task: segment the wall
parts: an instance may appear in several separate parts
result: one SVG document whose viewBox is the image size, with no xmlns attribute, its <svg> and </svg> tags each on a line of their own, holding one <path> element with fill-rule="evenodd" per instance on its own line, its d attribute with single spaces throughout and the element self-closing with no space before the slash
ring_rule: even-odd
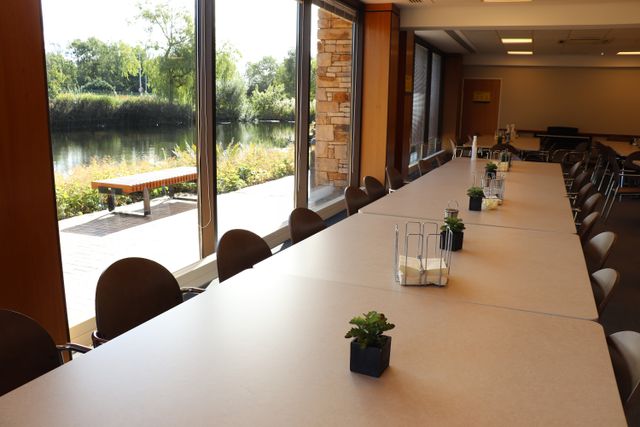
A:
<svg viewBox="0 0 640 427">
<path fill-rule="evenodd" d="M 578 127 L 582 133 L 591 133 L 633 135 L 640 135 L 640 121 L 637 117 L 640 110 L 640 69 L 587 68 L 569 67 L 514 67 L 492 66 L 464 66 L 464 78 L 502 78 L 502 91 L 499 123 L 503 126 L 507 123 L 515 123 L 517 129 L 541 130 L 554 125 Z"/>
<path fill-rule="evenodd" d="M 68 340 L 68 331 L 62 274 L 54 189 L 52 156 L 49 137 L 47 96 L 40 0 L 3 0 L 0 4 L 0 105 L 0 181 L 4 184 L 0 196 L 0 216 L 2 251 L 0 262 L 2 277 L 0 281 L 0 308 L 8 308 L 31 316 L 46 328 L 58 344 Z"/>
<path fill-rule="evenodd" d="M 319 8 L 318 13 L 318 33 L 316 103 L 316 140 L 314 170 L 315 185 L 330 185 L 343 188 L 347 186 L 349 163 L 349 152 L 351 133 L 350 129 L 351 117 L 352 35 L 352 23 Z"/>
</svg>

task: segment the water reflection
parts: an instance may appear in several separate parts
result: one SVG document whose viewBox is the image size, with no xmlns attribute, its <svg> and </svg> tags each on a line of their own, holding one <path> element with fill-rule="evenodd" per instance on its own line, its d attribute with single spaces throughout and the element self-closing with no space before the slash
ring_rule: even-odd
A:
<svg viewBox="0 0 640 427">
<path fill-rule="evenodd" d="M 178 144 L 194 144 L 194 127 L 185 129 L 163 129 L 139 131 L 120 131 L 116 130 L 86 131 L 52 132 L 52 136 L 54 168 L 55 172 L 64 174 L 72 170 L 75 166 L 88 164 L 93 157 L 101 158 L 110 157 L 117 160 L 136 161 L 144 159 L 152 161 L 160 160 L 171 154 L 171 150 Z M 231 142 L 264 144 L 280 147 L 293 143 L 294 135 L 294 123 L 266 123 L 240 123 L 220 124 L 216 126 L 216 143 L 227 147 Z"/>
</svg>

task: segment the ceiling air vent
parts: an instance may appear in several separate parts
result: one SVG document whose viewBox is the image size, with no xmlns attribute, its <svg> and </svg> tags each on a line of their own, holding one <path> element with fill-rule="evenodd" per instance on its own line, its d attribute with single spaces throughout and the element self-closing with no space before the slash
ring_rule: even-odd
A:
<svg viewBox="0 0 640 427">
<path fill-rule="evenodd" d="M 558 42 L 559 44 L 576 45 L 602 45 L 610 43 L 611 40 L 598 38 L 571 38 L 569 39 L 559 40 Z"/>
<path fill-rule="evenodd" d="M 411 3 L 414 4 L 418 4 L 423 3 L 423 0 L 408 0 L 410 4 Z"/>
</svg>

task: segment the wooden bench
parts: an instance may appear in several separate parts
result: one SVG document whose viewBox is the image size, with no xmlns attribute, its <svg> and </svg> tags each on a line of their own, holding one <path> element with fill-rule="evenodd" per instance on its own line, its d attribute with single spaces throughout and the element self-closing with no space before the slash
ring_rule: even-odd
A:
<svg viewBox="0 0 640 427">
<path fill-rule="evenodd" d="M 144 210 L 144 216 L 151 214 L 149 190 L 160 187 L 168 186 L 170 191 L 170 195 L 173 196 L 172 186 L 176 184 L 197 180 L 197 171 L 196 167 L 179 167 L 177 168 L 167 169 L 114 178 L 102 180 L 96 180 L 91 183 L 91 188 L 96 189 L 101 193 L 108 194 L 108 210 L 112 212 L 115 208 L 115 196 L 125 194 L 139 192 L 143 192 Z"/>
</svg>

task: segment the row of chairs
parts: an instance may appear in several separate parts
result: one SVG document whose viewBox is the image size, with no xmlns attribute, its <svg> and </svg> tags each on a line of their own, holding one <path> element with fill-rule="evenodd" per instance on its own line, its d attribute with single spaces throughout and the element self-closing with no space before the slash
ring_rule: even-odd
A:
<svg viewBox="0 0 640 427">
<path fill-rule="evenodd" d="M 198 288 L 181 288 L 173 274 L 160 264 L 151 260 L 133 257 L 116 261 L 101 274 L 96 287 L 96 330 L 92 335 L 93 348 L 97 347 L 191 298 L 205 290 Z M 62 365 L 64 352 L 88 352 L 92 348 L 76 344 L 55 345 L 50 335 L 34 320 L 22 314 L 8 310 L 0 310 L 0 342 L 4 343 L 0 354 L 0 396 Z M 235 229 L 224 234 L 218 243 L 217 258 L 219 277 L 221 282 L 271 256 L 271 249 L 261 237 L 247 230 Z M 326 228 L 324 221 L 317 213 L 305 208 L 296 208 L 289 216 L 289 226 L 292 243 L 297 243 Z"/>
<path fill-rule="evenodd" d="M 608 147 L 596 142 L 594 146 L 595 155 L 579 157 L 572 157 L 577 161 L 569 166 L 566 175 L 566 181 L 576 216 L 577 229 L 585 252 L 585 258 L 591 277 L 592 288 L 599 315 L 602 314 L 620 280 L 620 276 L 617 271 L 611 268 L 602 268 L 616 239 L 616 235 L 611 232 L 603 232 L 588 240 L 591 230 L 602 214 L 598 208 L 602 203 L 602 211 L 607 219 L 615 198 L 620 194 L 620 189 L 624 188 L 624 179 L 637 174 L 630 173 L 638 170 L 632 159 L 640 160 L 640 153 L 627 160 L 622 166 L 616 153 Z M 633 331 L 620 331 L 607 336 L 607 343 L 621 399 L 626 413 L 629 414 L 631 410 L 638 402 L 640 394 L 640 333 Z M 640 188 L 633 190 L 626 190 L 621 194 L 633 194 L 640 193 Z M 606 198 L 598 190 L 604 190 Z"/>
</svg>

